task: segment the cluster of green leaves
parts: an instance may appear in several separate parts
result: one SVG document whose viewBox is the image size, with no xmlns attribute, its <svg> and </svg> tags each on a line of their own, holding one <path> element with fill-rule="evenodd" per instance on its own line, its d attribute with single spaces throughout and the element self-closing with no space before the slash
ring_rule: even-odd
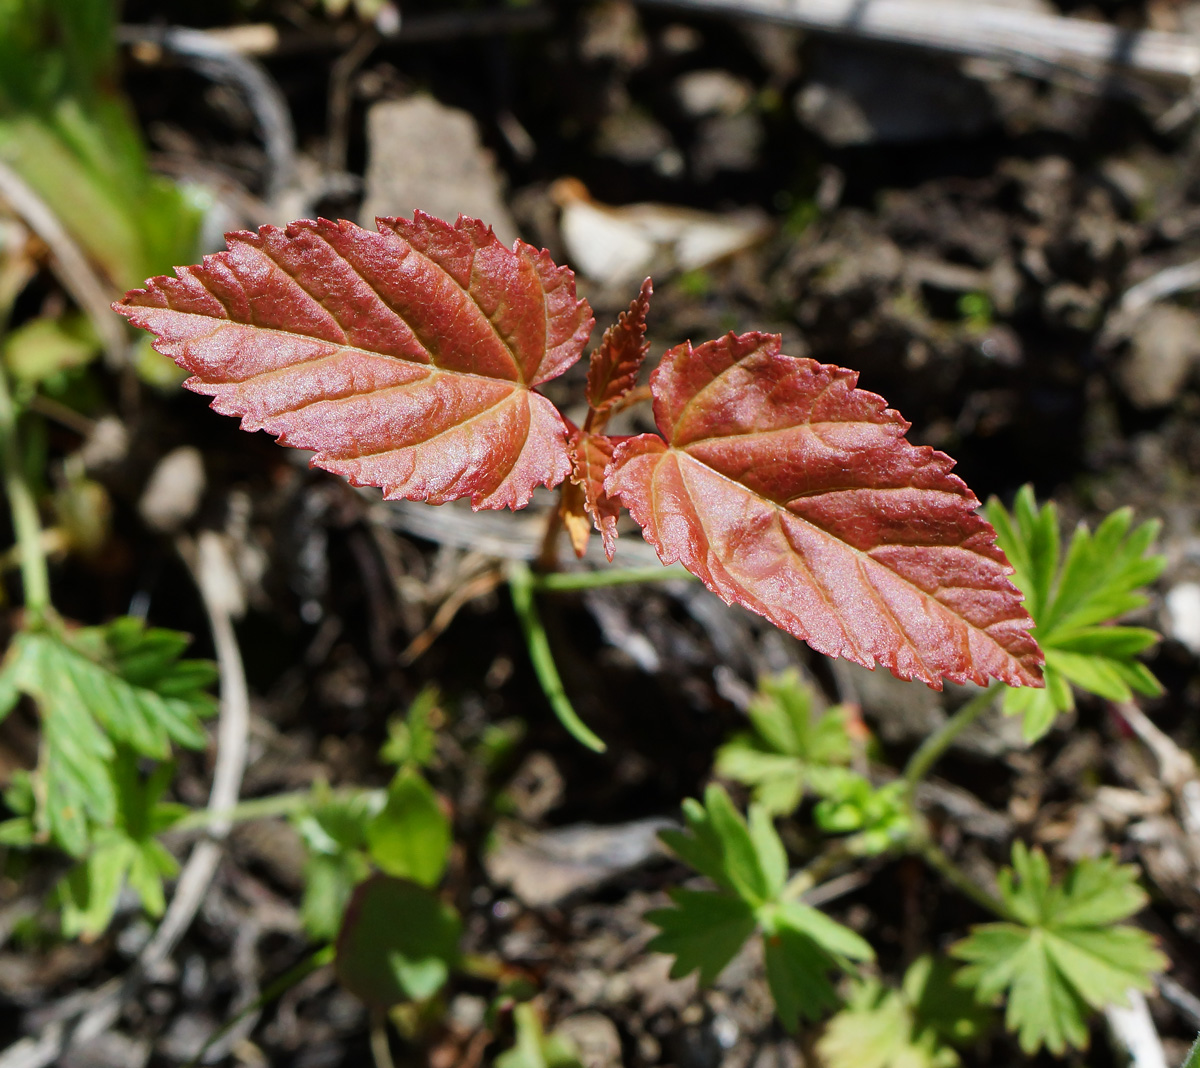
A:
<svg viewBox="0 0 1200 1068">
<path fill-rule="evenodd" d="M 150 171 L 135 121 L 124 99 L 116 92 L 115 5 L 109 0 L 12 0 L 0 4 L 0 158 L 16 170 L 38 193 L 115 286 L 123 288 L 195 256 L 201 213 L 192 193 Z"/>
<path fill-rule="evenodd" d="M 647 948 L 676 956 L 670 973 L 676 979 L 698 970 L 701 983 L 711 983 L 755 933 L 763 937 L 768 982 L 781 1022 L 795 1031 L 802 1016 L 813 1020 L 838 1003 L 829 972 L 852 967 L 851 962 L 874 959 L 873 950 L 859 935 L 787 894 L 787 855 L 766 809 L 752 803 L 744 820 L 723 788 L 714 784 L 707 789 L 703 804 L 691 798 L 683 803 L 688 832 L 663 831 L 663 840 L 689 865 L 716 884 L 717 890 L 672 890 L 673 907 L 650 912 L 646 919 L 661 930 Z"/>
<path fill-rule="evenodd" d="M 1007 995 L 1006 1024 L 1028 1054 L 1044 1046 L 1058 1055 L 1068 1046 L 1085 1048 L 1088 1036 L 1086 1021 L 1090 1010 L 1125 1003 L 1129 989 L 1152 990 L 1152 975 L 1168 964 L 1148 933 L 1122 922 L 1145 905 L 1147 897 L 1137 884 L 1137 868 L 1118 864 L 1112 857 L 1085 859 L 1074 865 L 1060 882 L 1052 880 L 1048 860 L 1042 852 L 1014 844 L 1011 865 L 999 874 L 999 892 L 1010 919 L 978 926 L 951 951 L 969 965 L 958 974 L 959 981 L 972 987 L 981 1002 L 994 1002 Z"/>
<path fill-rule="evenodd" d="M 1059 714 L 1075 707 L 1071 685 L 1111 701 L 1126 701 L 1135 693 L 1153 696 L 1162 692 L 1157 679 L 1136 657 L 1156 642 L 1158 635 L 1149 629 L 1111 623 L 1148 603 L 1143 587 L 1157 578 L 1165 566 L 1165 556 L 1149 554 L 1160 525 L 1152 520 L 1133 528 L 1132 510 L 1123 507 L 1107 516 L 1093 534 L 1083 523 L 1076 528 L 1064 557 L 1057 510 L 1052 502 L 1039 507 L 1030 486 L 1018 492 L 1011 515 L 995 497 L 986 506 L 987 517 L 996 529 L 998 543 L 1015 569 L 1014 582 L 1025 593 L 1025 606 L 1035 621 L 1034 635 L 1046 656 L 1044 689 L 1007 689 L 1004 700 L 1005 713 L 1023 716 L 1024 737 L 1032 742 L 1047 732 Z"/>
<path fill-rule="evenodd" d="M 771 815 L 786 815 L 795 811 L 806 794 L 829 795 L 852 775 L 848 767 L 853 756 L 853 745 L 847 729 L 850 710 L 840 704 L 817 714 L 813 691 L 794 669 L 760 679 L 758 691 L 746 710 L 753 730 L 737 733 L 717 751 L 714 770 L 719 776 L 751 787 L 753 801 Z"/>
<path fill-rule="evenodd" d="M 955 1068 L 961 1061 L 953 1046 L 971 1043 L 991 1028 L 991 1012 L 976 1002 L 970 991 L 955 983 L 951 964 L 922 955 L 908 968 L 898 989 L 888 987 L 872 977 L 856 981 L 843 1009 L 832 1017 L 816 1047 L 826 1068 Z"/>
<path fill-rule="evenodd" d="M 208 691 L 217 674 L 210 661 L 181 659 L 190 638 L 175 631 L 146 627 L 140 620 L 126 616 L 103 626 L 69 630 L 49 627 L 17 633 L 0 672 L 0 713 L 7 715 L 23 693 L 37 702 L 43 729 L 40 764 L 32 776 L 31 796 L 37 799 L 31 810 L 0 827 L 9 841 L 52 842 L 73 856 L 82 857 L 93 843 L 97 832 L 117 827 L 121 804 L 130 802 L 117 757 L 122 748 L 135 756 L 162 762 L 170 758 L 172 743 L 200 749 L 206 741 L 202 720 L 215 710 L 215 700 Z"/>
<path fill-rule="evenodd" d="M 772 816 L 791 815 L 807 795 L 819 798 L 813 814 L 817 826 L 828 834 L 855 834 L 855 849 L 862 854 L 879 854 L 900 845 L 912 830 L 903 784 L 898 782 L 876 787 L 865 777 L 849 767 L 857 744 L 865 750 L 866 730 L 852 707 L 840 704 L 819 712 L 814 691 L 794 669 L 760 679 L 758 691 L 746 710 L 753 729 L 737 733 L 717 751 L 714 770 L 719 776 L 749 787 L 755 803 Z"/>
<path fill-rule="evenodd" d="M 345 985 L 369 1004 L 383 1006 L 429 998 L 443 986 L 456 960 L 461 921 L 453 907 L 440 901 L 435 892 L 444 874 L 452 842 L 452 827 L 441 802 L 421 770 L 435 760 L 435 719 L 439 714 L 437 690 L 422 690 L 403 717 L 393 720 L 380 757 L 398 768 L 386 790 L 333 791 L 319 786 L 293 820 L 308 850 L 302 914 L 307 932 L 317 941 L 336 940 L 338 973 Z"/>
<path fill-rule="evenodd" d="M 22 693 L 36 701 L 43 730 L 39 764 L 33 772 L 17 775 L 4 798 L 14 817 L 0 825 L 0 841 L 17 847 L 54 844 L 80 861 L 59 887 L 65 934 L 95 934 L 108 927 L 121 887 L 127 880 L 151 915 L 161 914 L 164 898 L 161 880 L 174 874 L 175 862 L 157 839 L 185 810 L 161 800 L 172 776 L 171 743 L 198 749 L 206 743 L 203 721 L 216 707 L 209 690 L 217 672 L 210 661 L 181 659 L 190 638 L 177 632 L 147 626 L 128 616 L 104 626 L 70 630 L 51 628 L 22 631 L 14 638 L 0 673 L 0 716 L 10 713 Z M 153 762 L 153 770 L 144 776 L 138 766 L 141 760 Z"/>
</svg>

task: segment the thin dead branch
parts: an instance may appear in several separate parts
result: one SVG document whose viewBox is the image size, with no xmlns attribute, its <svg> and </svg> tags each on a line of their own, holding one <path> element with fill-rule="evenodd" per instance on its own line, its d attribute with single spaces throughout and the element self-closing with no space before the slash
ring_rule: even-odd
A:
<svg viewBox="0 0 1200 1068">
<path fill-rule="evenodd" d="M 1182 35 L 1153 31 L 1130 31 L 1108 24 L 983 3 L 964 3 L 959 0 L 639 0 L 649 6 L 665 6 L 697 13 L 761 19 L 808 30 L 1003 62 L 1021 69 L 1033 64 L 1092 75 L 1114 72 L 1131 74 L 1185 89 L 1200 73 L 1200 42 Z"/>
</svg>

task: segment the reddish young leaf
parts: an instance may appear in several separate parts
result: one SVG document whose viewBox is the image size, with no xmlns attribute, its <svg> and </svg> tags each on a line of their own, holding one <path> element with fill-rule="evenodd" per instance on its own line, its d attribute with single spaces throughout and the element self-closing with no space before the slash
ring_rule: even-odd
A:
<svg viewBox="0 0 1200 1068">
<path fill-rule="evenodd" d="M 421 499 L 438 504 L 470 494 L 474 508 L 523 507 L 538 484 L 559 484 L 570 473 L 566 427 L 554 406 L 532 388 L 562 372 L 580 356 L 593 322 L 587 302 L 576 300 L 573 273 L 521 241 L 510 250 L 480 221 L 462 218 L 454 226 L 418 212 L 413 219 L 379 219 L 377 234 L 344 221 L 306 221 L 227 235 L 228 250 L 130 293 L 113 308 L 157 335 L 155 347 L 194 374 L 184 385 L 212 397 L 215 411 L 241 417 L 243 430 L 265 429 L 285 445 L 315 450 L 313 463 L 361 485 L 382 486 L 387 498 Z"/>
<path fill-rule="evenodd" d="M 571 442 L 572 484 L 579 494 L 571 494 L 569 505 L 574 512 L 578 512 L 579 504 L 601 534 L 606 557 L 612 561 L 617 537 L 616 525 L 620 505 L 605 492 L 604 481 L 606 470 L 612 459 L 615 446 L 623 439 L 581 430 L 574 435 Z M 582 526 L 582 535 L 575 532 L 580 529 L 579 524 L 572 528 L 572 518 L 564 507 L 564 516 L 576 555 L 582 557 L 586 549 L 588 526 Z"/>
<path fill-rule="evenodd" d="M 688 343 L 669 351 L 651 379 L 656 419 L 667 440 L 645 434 L 618 445 L 605 489 L 629 509 L 665 563 L 679 561 L 726 601 L 745 605 L 829 656 L 840 656 L 872 668 L 878 659 L 897 675 L 941 688 L 941 677 L 984 684 L 990 676 L 1014 685 L 1041 685 L 1041 654 L 1028 629 L 1031 625 L 991 526 L 974 512 L 978 500 L 950 470 L 954 461 L 929 447 L 912 446 L 904 437 L 909 425 L 877 395 L 855 388 L 856 372 L 781 354 L 778 335 L 731 335 L 693 348 Z"/>
<path fill-rule="evenodd" d="M 588 391 L 589 411 L 585 430 L 598 431 L 603 428 L 614 404 L 633 387 L 649 347 L 645 337 L 647 312 L 653 289 L 651 278 L 647 278 L 627 311 L 621 313 L 616 323 L 605 331 L 601 343 L 591 355 L 588 376 Z"/>
</svg>

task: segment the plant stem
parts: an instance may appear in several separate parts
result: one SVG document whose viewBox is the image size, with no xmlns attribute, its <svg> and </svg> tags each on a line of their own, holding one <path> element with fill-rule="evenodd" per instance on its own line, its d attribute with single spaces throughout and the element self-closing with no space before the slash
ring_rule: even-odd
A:
<svg viewBox="0 0 1200 1068">
<path fill-rule="evenodd" d="M 283 793 L 244 801 L 232 807 L 220 810 L 196 809 L 181 818 L 168 828 L 168 832 L 186 832 L 206 829 L 211 825 L 224 822 L 237 823 L 288 816 L 303 809 L 315 799 L 312 790 Z M 343 791 L 331 791 L 330 796 L 336 797 L 338 793 L 355 794 L 362 792 L 356 789 Z"/>
<path fill-rule="evenodd" d="M 693 580 L 694 576 L 681 567 L 650 566 L 635 568 L 611 568 L 592 571 L 555 572 L 530 576 L 533 590 L 563 592 L 599 588 L 608 586 L 684 579 Z"/>
<path fill-rule="evenodd" d="M 796 900 L 825 880 L 839 865 L 852 856 L 851 838 L 835 842 L 789 879 L 780 894 L 781 900 Z"/>
<path fill-rule="evenodd" d="M 369 1040 L 373 1060 L 376 1068 L 394 1068 L 387 1031 L 387 1017 L 386 1010 L 379 1008 L 372 1008 L 370 1015 Z"/>
<path fill-rule="evenodd" d="M 0 452 L 2 456 L 4 488 L 8 499 L 20 560 L 26 610 L 33 624 L 39 623 L 50 606 L 48 570 L 42 542 L 42 530 L 35 500 L 24 473 L 16 423 L 17 415 L 6 375 L 0 370 Z"/>
<path fill-rule="evenodd" d="M 923 830 L 914 837 L 914 846 L 927 863 L 937 871 L 952 885 L 967 897 L 984 909 L 1005 920 L 1014 919 L 1002 900 L 974 882 Z"/>
<path fill-rule="evenodd" d="M 596 752 L 605 752 L 606 744 L 582 722 L 567 697 L 552 654 L 546 632 L 537 610 L 534 596 L 535 579 L 527 564 L 522 561 L 512 561 L 508 568 L 508 579 L 511 595 L 536 675 L 543 691 L 560 722 L 577 741 Z"/>
<path fill-rule="evenodd" d="M 990 708 L 1003 684 L 995 683 L 977 694 L 959 709 L 936 731 L 926 739 L 910 759 L 905 769 L 904 776 L 911 797 L 915 789 L 946 750 L 964 731 Z"/>
<path fill-rule="evenodd" d="M 246 1006 L 211 1035 L 199 1052 L 186 1068 L 196 1068 L 213 1045 L 219 1041 L 249 1015 L 262 1009 L 316 970 L 333 962 L 335 953 L 334 945 L 326 945 L 270 983 L 255 1000 Z"/>
<path fill-rule="evenodd" d="M 1007 908 L 1000 899 L 970 878 L 931 838 L 926 824 L 916 809 L 916 789 L 951 744 L 970 726 L 991 708 L 1003 684 L 995 683 L 978 693 L 961 707 L 936 731 L 926 739 L 909 760 L 903 774 L 908 793 L 908 804 L 914 830 L 910 838 L 911 848 L 960 892 L 986 910 L 1004 919 L 1012 919 Z"/>
</svg>

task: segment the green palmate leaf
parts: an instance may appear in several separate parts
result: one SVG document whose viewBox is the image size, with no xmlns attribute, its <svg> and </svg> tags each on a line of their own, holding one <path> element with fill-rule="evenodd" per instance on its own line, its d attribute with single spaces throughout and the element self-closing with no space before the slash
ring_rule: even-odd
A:
<svg viewBox="0 0 1200 1068">
<path fill-rule="evenodd" d="M 786 855 L 766 813 L 752 805 L 749 824 L 738 814 L 724 788 L 714 784 L 706 790 L 704 805 L 690 799 L 684 802 L 684 815 L 691 835 L 674 831 L 661 832 L 661 839 L 686 862 L 725 889 L 735 894 L 754 907 L 775 898 L 786 881 Z"/>
<path fill-rule="evenodd" d="M 43 760 L 38 774 L 44 777 L 44 803 L 34 820 L 67 851 L 80 856 L 87 848 L 90 827 L 112 827 L 118 818 L 118 784 L 108 770 L 119 746 L 137 755 L 161 760 L 169 757 L 172 743 L 198 749 L 206 742 L 201 720 L 215 709 L 215 700 L 205 691 L 215 678 L 215 668 L 207 662 L 178 659 L 190 639 L 176 632 L 147 628 L 137 619 L 120 619 L 108 625 L 61 633 L 47 631 L 21 632 L 12 642 L 3 671 L 13 686 L 37 701 L 43 722 Z"/>
<path fill-rule="evenodd" d="M 674 907 L 652 911 L 646 915 L 646 920 L 662 931 L 647 946 L 650 951 L 675 955 L 670 974 L 674 978 L 681 978 L 698 969 L 701 984 L 710 984 L 732 959 L 757 929 L 754 909 L 740 898 L 726 893 L 677 889 L 670 892 Z"/>
<path fill-rule="evenodd" d="M 346 910 L 336 945 L 336 971 L 342 983 L 371 1007 L 387 1008 L 406 1000 L 421 1000 L 433 996 L 444 984 L 457 957 L 461 924 L 457 912 L 419 884 L 378 874 L 358 885 Z"/>
<path fill-rule="evenodd" d="M 1159 528 L 1153 521 L 1133 527 L 1131 510 L 1123 508 L 1107 516 L 1093 533 L 1081 524 L 1075 531 L 1063 557 L 1056 506 L 1051 502 L 1039 508 L 1030 486 L 1020 490 L 1011 515 L 996 498 L 987 503 L 987 514 L 997 532 L 997 540 L 1016 570 L 1014 581 L 1026 596 L 1025 605 L 1036 623 L 1035 636 L 1045 655 L 1045 690 L 1010 689 L 1005 693 L 1004 711 L 1023 717 L 1025 737 L 1032 741 L 1046 732 L 1058 714 L 1074 707 L 1071 685 L 1110 700 L 1129 700 L 1134 692 L 1152 696 L 1162 691 L 1158 682 L 1136 656 L 1151 646 L 1159 636 L 1144 628 L 1112 625 L 1115 620 L 1147 604 L 1143 588 L 1161 574 L 1166 558 L 1149 553 Z"/>
<path fill-rule="evenodd" d="M 823 796 L 839 782 L 853 753 L 847 726 L 847 710 L 839 705 L 815 716 L 813 693 L 794 670 L 775 677 L 762 678 L 757 695 L 747 711 L 755 730 L 738 734 L 717 751 L 715 770 L 720 775 L 752 787 L 754 800 L 771 814 L 782 815 L 794 811 L 807 791 Z"/>
<path fill-rule="evenodd" d="M 999 876 L 999 891 L 1013 922 L 981 925 L 953 949 L 954 956 L 969 963 L 959 974 L 960 981 L 973 987 L 980 1001 L 994 1001 L 1007 994 L 1007 1027 L 1018 1034 L 1022 1048 L 1031 1053 L 1044 1046 L 1059 1054 L 1068 1046 L 1084 1048 L 1088 1035 L 1086 1021 L 1089 1010 L 1125 1002 L 1128 989 L 1150 990 L 1152 974 L 1167 964 L 1147 933 L 1119 922 L 1143 907 L 1147 898 L 1136 884 L 1136 869 L 1118 864 L 1111 858 L 1086 859 L 1078 863 L 1060 883 L 1052 880 L 1046 855 L 1017 843 L 1013 850 L 1013 865 Z"/>
<path fill-rule="evenodd" d="M 649 912 L 647 920 L 661 929 L 648 948 L 676 956 L 670 974 L 677 979 L 698 969 L 702 983 L 712 982 L 755 932 L 763 934 L 769 984 L 782 1022 L 793 1030 L 801 1015 L 812 1018 L 837 1001 L 828 973 L 853 961 L 873 959 L 872 949 L 861 937 L 815 909 L 784 898 L 787 870 L 787 854 L 766 810 L 752 804 L 748 821 L 742 819 L 721 787 L 713 785 L 706 792 L 704 806 L 692 800 L 683 805 L 690 833 L 664 832 L 661 836 L 682 858 L 723 888 L 718 891 L 675 890 L 670 894 L 675 907 Z"/>
<path fill-rule="evenodd" d="M 973 1041 L 989 1026 L 991 1014 L 977 1005 L 969 992 L 951 983 L 951 966 L 924 955 L 909 966 L 900 989 L 891 989 L 871 978 L 856 983 L 844 1009 L 831 1019 L 816 1048 L 826 1068 L 955 1068 L 961 1060 L 948 1043 Z"/>
<path fill-rule="evenodd" d="M 63 909 L 63 932 L 68 938 L 83 934 L 93 936 L 105 931 L 111 921 L 121 889 L 126 882 L 138 896 L 147 914 L 161 916 L 165 906 L 163 880 L 177 874 L 178 864 L 156 838 L 187 810 L 182 806 L 161 801 L 174 771 L 169 764 L 159 765 L 148 778 L 139 774 L 136 756 L 127 748 L 119 749 L 108 767 L 116 803 L 114 825 L 96 830 L 88 856 L 59 883 L 58 892 Z"/>
<path fill-rule="evenodd" d="M 382 871 L 431 887 L 438 883 L 445 868 L 452 839 L 450 823 L 433 790 L 419 772 L 402 770 L 395 777 L 389 788 L 385 807 L 366 825 L 366 839 L 371 857 Z"/>
<path fill-rule="evenodd" d="M 583 1068 L 573 1044 L 563 1037 L 555 1034 L 546 1035 L 536 1009 L 528 1002 L 515 1005 L 513 1012 L 516 1040 L 513 1048 L 499 1055 L 495 1060 L 495 1068 Z"/>
</svg>

